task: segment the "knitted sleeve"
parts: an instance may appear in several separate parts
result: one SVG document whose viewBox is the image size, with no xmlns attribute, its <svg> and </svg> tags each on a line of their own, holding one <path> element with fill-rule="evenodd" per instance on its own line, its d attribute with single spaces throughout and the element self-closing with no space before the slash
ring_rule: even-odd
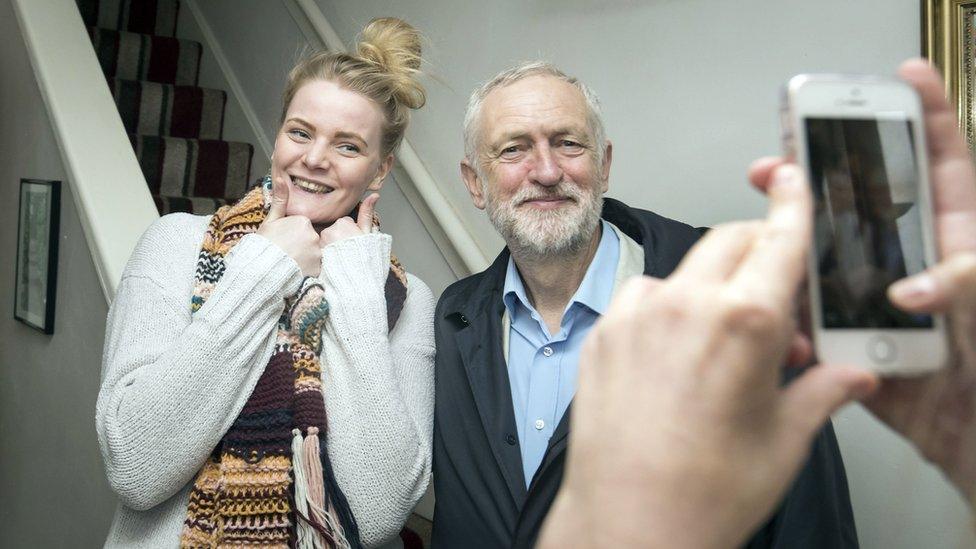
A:
<svg viewBox="0 0 976 549">
<path fill-rule="evenodd" d="M 363 544 L 373 547 L 395 536 L 426 489 L 430 479 L 433 402 L 433 365 L 434 355 L 433 322 L 434 298 L 428 287 L 416 277 L 408 274 L 408 293 L 399 321 L 392 332 L 388 334 L 386 307 L 383 288 L 390 267 L 390 235 L 374 233 L 340 241 L 324 248 L 322 274 L 330 307 L 327 338 L 323 346 L 323 371 L 326 406 L 329 417 L 328 444 L 338 483 L 344 491 L 359 523 Z"/>
<path fill-rule="evenodd" d="M 244 237 L 227 258 L 225 274 L 203 307 L 190 318 L 190 290 L 204 225 L 189 216 L 165 216 L 146 231 L 129 261 L 108 317 L 96 417 L 97 435 L 110 483 L 126 506 L 143 511 L 162 503 L 190 482 L 241 409 L 270 356 L 277 320 L 283 308 L 284 296 L 294 292 L 302 279 L 297 265 L 274 244 L 255 233 Z"/>
</svg>

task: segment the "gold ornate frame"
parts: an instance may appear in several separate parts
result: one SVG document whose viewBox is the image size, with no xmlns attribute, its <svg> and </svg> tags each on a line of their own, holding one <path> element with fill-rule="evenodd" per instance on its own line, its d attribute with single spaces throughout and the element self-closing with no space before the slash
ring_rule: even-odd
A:
<svg viewBox="0 0 976 549">
<path fill-rule="evenodd" d="M 956 107 L 960 128 L 972 150 L 976 153 L 976 0 L 922 0 L 922 53 L 944 74 L 947 96 Z"/>
</svg>

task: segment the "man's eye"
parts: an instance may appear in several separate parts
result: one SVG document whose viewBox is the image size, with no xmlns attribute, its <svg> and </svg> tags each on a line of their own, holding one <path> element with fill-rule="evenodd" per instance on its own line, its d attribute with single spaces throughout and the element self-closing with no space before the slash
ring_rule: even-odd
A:
<svg viewBox="0 0 976 549">
<path fill-rule="evenodd" d="M 571 140 L 562 140 L 560 143 L 561 146 L 565 148 L 576 149 L 582 148 L 583 146 L 582 144 Z"/>
<path fill-rule="evenodd" d="M 510 159 L 516 157 L 521 151 L 519 146 L 514 145 L 512 146 L 506 147 L 501 150 L 499 156 L 506 159 Z"/>
</svg>

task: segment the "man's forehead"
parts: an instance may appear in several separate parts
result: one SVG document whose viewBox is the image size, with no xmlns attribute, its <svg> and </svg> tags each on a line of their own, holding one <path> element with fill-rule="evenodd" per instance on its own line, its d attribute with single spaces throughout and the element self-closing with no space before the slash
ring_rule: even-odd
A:
<svg viewBox="0 0 976 549">
<path fill-rule="evenodd" d="M 502 134 L 521 133 L 532 130 L 555 131 L 581 131 L 587 129 L 585 98 L 575 86 L 558 78 L 547 75 L 534 75 L 494 90 L 485 99 L 482 110 L 483 128 L 486 136 L 498 137 Z"/>
</svg>

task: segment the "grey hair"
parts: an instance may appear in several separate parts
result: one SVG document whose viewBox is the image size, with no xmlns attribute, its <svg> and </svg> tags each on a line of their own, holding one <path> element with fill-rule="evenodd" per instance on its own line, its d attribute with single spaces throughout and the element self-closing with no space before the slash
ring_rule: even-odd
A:
<svg viewBox="0 0 976 549">
<path fill-rule="evenodd" d="M 527 61 L 501 72 L 474 90 L 469 99 L 463 122 L 463 131 L 465 154 L 467 161 L 475 170 L 480 172 L 480 166 L 477 160 L 477 149 L 479 144 L 480 116 L 484 100 L 493 90 L 507 86 L 528 77 L 540 75 L 554 77 L 574 86 L 583 95 L 587 109 L 587 122 L 595 141 L 597 165 L 602 163 L 606 145 L 606 134 L 599 101 L 595 93 L 585 84 L 574 77 L 569 76 L 547 61 Z"/>
</svg>

